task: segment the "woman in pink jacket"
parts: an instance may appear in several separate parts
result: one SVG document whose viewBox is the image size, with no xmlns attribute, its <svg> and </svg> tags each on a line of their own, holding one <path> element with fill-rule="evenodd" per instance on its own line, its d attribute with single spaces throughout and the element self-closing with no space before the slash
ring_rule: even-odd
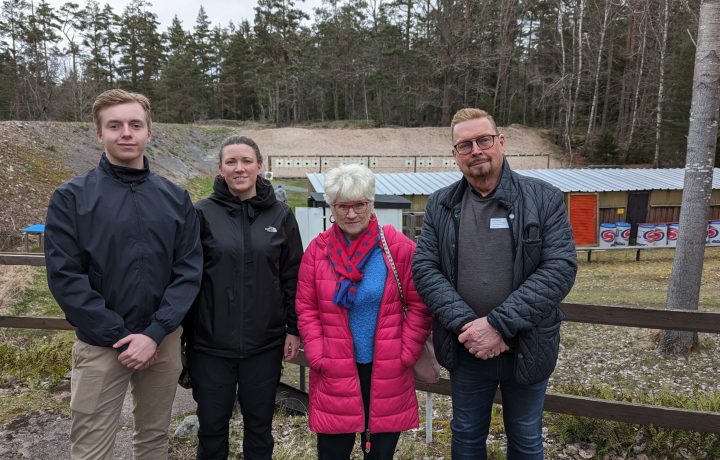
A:
<svg viewBox="0 0 720 460">
<path fill-rule="evenodd" d="M 334 225 L 311 242 L 302 259 L 296 296 L 298 324 L 310 368 L 310 429 L 317 433 L 318 459 L 349 459 L 359 431 L 365 459 L 392 459 L 401 431 L 415 428 L 419 425 L 418 405 L 415 393 L 413 366 L 422 351 L 423 344 L 430 331 L 431 314 L 414 289 L 411 271 L 411 261 L 415 244 L 391 226 L 379 227 L 374 211 L 375 179 L 369 168 L 356 164 L 343 166 L 327 172 L 324 187 L 326 201 L 331 206 Z M 405 313 L 392 265 L 383 251 L 383 234 L 393 259 L 407 306 Z"/>
</svg>

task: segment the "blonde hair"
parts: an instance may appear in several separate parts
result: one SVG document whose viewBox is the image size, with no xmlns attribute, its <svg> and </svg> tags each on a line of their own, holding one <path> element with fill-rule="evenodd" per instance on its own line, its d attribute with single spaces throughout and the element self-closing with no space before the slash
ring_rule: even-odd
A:
<svg viewBox="0 0 720 460">
<path fill-rule="evenodd" d="M 454 127 L 459 123 L 475 119 L 487 118 L 490 122 L 495 133 L 495 134 L 499 134 L 496 124 L 492 116 L 487 112 L 483 110 L 475 108 L 464 108 L 457 111 L 454 115 L 451 122 L 451 140 L 455 139 L 454 138 Z"/>
<path fill-rule="evenodd" d="M 103 109 L 120 104 L 136 102 L 140 104 L 144 111 L 146 116 L 146 122 L 149 130 L 151 130 L 152 121 L 151 116 L 151 110 L 150 103 L 147 97 L 139 93 L 130 92 L 120 89 L 112 89 L 104 92 L 97 96 L 92 108 L 92 115 L 96 130 L 100 130 L 101 126 L 100 124 L 99 113 Z"/>
<path fill-rule="evenodd" d="M 324 185 L 324 196 L 327 203 L 332 206 L 339 197 L 350 201 L 365 199 L 374 203 L 375 191 L 375 177 L 371 170 L 365 166 L 360 164 L 350 164 L 348 165 L 342 165 L 329 171 L 325 176 Z"/>
</svg>

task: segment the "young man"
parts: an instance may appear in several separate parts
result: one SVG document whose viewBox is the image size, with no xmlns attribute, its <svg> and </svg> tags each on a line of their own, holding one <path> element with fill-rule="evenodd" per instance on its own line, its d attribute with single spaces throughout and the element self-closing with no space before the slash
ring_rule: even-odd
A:
<svg viewBox="0 0 720 460">
<path fill-rule="evenodd" d="M 452 424 L 452 459 L 485 459 L 492 404 L 498 385 L 502 393 L 503 415 L 508 442 L 507 459 L 543 459 L 542 418 L 545 390 L 558 356 L 560 322 L 564 316 L 558 305 L 574 284 L 577 267 L 576 252 L 561 191 L 546 182 L 522 176 L 512 171 L 504 157 L 505 137 L 498 132 L 492 117 L 480 109 L 462 109 L 455 114 L 451 127 L 453 143 L 452 152 L 463 175 L 461 180 L 431 195 L 425 212 L 421 236 L 413 260 L 413 272 L 416 288 L 432 312 L 434 319 L 434 342 L 438 361 L 450 371 L 453 417 Z"/>
<path fill-rule="evenodd" d="M 134 454 L 137 459 L 166 459 L 168 454 L 167 432 L 180 370 L 180 324 L 199 291 L 202 269 L 202 254 L 197 217 L 188 193 L 162 177 L 150 172 L 144 150 L 152 136 L 149 100 L 144 95 L 118 90 L 110 90 L 98 95 L 92 110 L 98 140 L 105 148 L 98 167 L 61 185 L 52 196 L 47 213 L 45 251 L 49 288 L 69 321 L 76 327 L 71 384 L 71 458 L 76 459 L 110 459 L 126 390 L 129 384 L 133 395 L 134 433 Z"/>
</svg>

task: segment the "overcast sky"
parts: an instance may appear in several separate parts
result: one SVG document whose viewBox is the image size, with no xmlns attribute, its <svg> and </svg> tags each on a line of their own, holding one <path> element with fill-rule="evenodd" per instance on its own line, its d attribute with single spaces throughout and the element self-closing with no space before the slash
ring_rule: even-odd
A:
<svg viewBox="0 0 720 460">
<path fill-rule="evenodd" d="M 257 4 L 256 0 L 151 0 L 152 5 L 151 9 L 157 16 L 160 23 L 159 32 L 165 32 L 171 23 L 173 17 L 177 15 L 182 22 L 184 30 L 190 30 L 194 27 L 200 6 L 203 6 L 213 26 L 217 25 L 226 26 L 231 22 L 238 24 L 245 18 L 252 24 L 254 17 L 254 8 Z M 295 6 L 304 10 L 312 19 L 313 15 L 312 10 L 322 5 L 322 0 L 295 0 Z M 110 4 L 116 14 L 122 14 L 129 0 L 98 0 L 101 6 L 106 3 Z M 68 0 L 48 0 L 54 9 L 58 8 Z M 74 0 L 83 8 L 86 4 L 85 0 Z"/>
</svg>

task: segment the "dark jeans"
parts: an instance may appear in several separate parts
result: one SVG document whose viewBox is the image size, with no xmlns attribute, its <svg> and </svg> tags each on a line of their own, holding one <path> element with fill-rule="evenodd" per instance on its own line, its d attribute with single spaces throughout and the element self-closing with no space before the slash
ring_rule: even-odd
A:
<svg viewBox="0 0 720 460">
<path fill-rule="evenodd" d="M 486 442 L 489 431 L 493 399 L 499 385 L 502 395 L 503 417 L 507 439 L 507 460 L 534 460 L 543 458 L 542 429 L 543 406 L 547 380 L 531 385 L 523 385 L 516 382 L 513 376 L 515 353 L 504 353 L 494 359 L 482 360 L 474 357 L 461 346 L 454 370 L 450 373 L 453 414 L 451 423 L 452 435 L 452 460 L 487 459 Z"/>
<path fill-rule="evenodd" d="M 356 441 L 356 433 L 334 434 L 317 433 L 318 460 L 340 460 L 349 459 Z M 400 435 L 399 431 L 387 433 L 372 433 L 370 437 L 371 447 L 369 454 L 363 451 L 365 460 L 392 460 Z M 369 412 L 372 363 L 364 364 L 357 364 L 366 423 L 366 428 Z M 364 450 L 366 440 L 364 431 L 361 435 L 361 446 Z"/>
<path fill-rule="evenodd" d="M 243 418 L 243 458 L 247 460 L 272 458 L 274 442 L 271 431 L 276 391 L 281 372 L 282 346 L 244 359 L 223 358 L 195 351 L 188 351 L 188 361 L 193 387 L 193 396 L 197 404 L 197 414 L 199 421 L 197 459 L 226 459 L 229 454 L 229 425 L 236 398 L 239 403 Z"/>
</svg>

